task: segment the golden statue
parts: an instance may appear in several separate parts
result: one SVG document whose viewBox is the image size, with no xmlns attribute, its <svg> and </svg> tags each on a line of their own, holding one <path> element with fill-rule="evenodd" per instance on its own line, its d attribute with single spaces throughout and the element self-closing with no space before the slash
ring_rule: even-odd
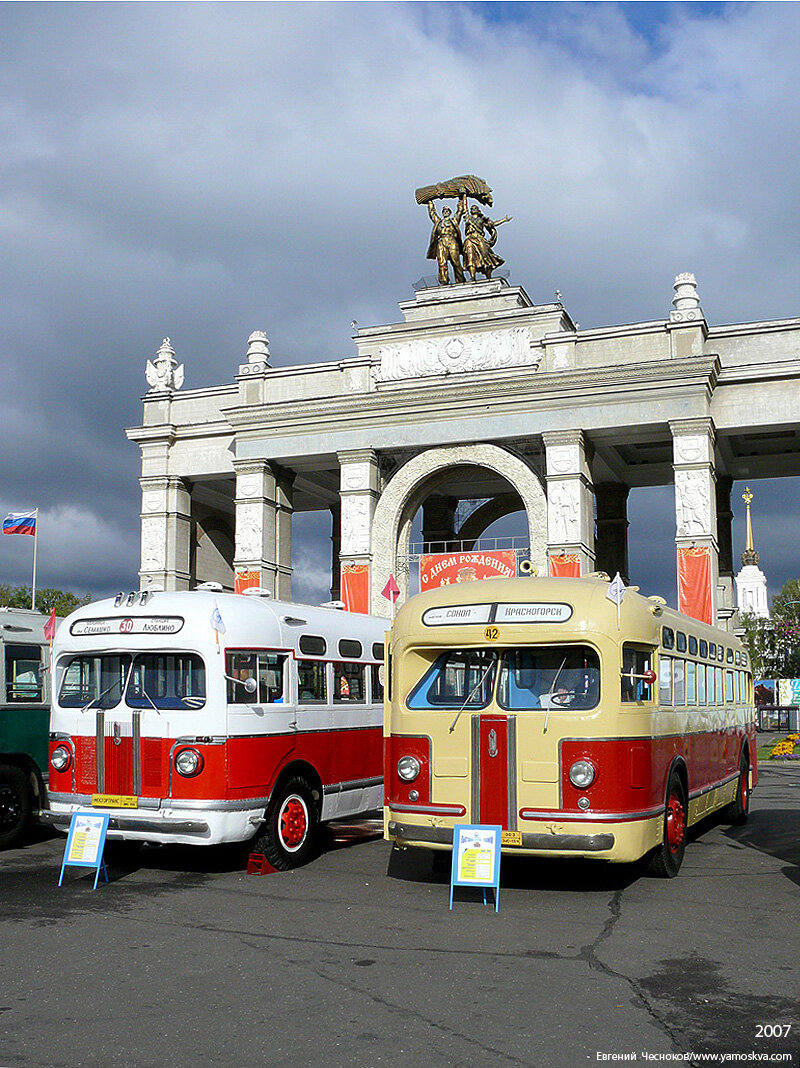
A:
<svg viewBox="0 0 800 1068">
<path fill-rule="evenodd" d="M 443 207 L 441 218 L 437 213 L 432 200 L 428 202 L 428 209 L 433 226 L 427 255 L 427 259 L 436 259 L 438 264 L 438 280 L 440 285 L 446 285 L 450 282 L 448 265 L 452 263 L 455 283 L 461 283 L 465 281 L 464 273 L 461 265 L 462 243 L 459 225 L 466 208 L 466 196 L 459 200 L 458 208 L 453 219 L 450 207 Z"/>
<path fill-rule="evenodd" d="M 449 266 L 453 267 L 454 282 L 465 282 L 465 269 L 476 281 L 478 273 L 483 273 L 488 280 L 493 271 L 505 262 L 492 251 L 497 238 L 497 227 L 510 219 L 509 215 L 494 223 L 475 204 L 467 213 L 467 196 L 471 197 L 488 206 L 493 205 L 492 191 L 483 179 L 472 175 L 465 175 L 415 190 L 417 203 L 427 204 L 433 228 L 426 258 L 437 260 L 439 285 L 450 284 Z M 458 206 L 454 217 L 449 207 L 444 207 L 440 218 L 434 206 L 434 199 L 458 198 Z M 463 243 L 460 229 L 460 221 L 466 217 Z"/>
</svg>

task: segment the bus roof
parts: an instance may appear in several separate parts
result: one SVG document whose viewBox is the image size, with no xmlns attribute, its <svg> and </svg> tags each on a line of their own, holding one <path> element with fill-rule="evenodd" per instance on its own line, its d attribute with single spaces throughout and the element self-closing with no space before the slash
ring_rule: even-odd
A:
<svg viewBox="0 0 800 1068">
<path fill-rule="evenodd" d="M 551 620 L 554 625 L 564 625 L 564 633 L 574 640 L 576 633 L 589 635 L 594 629 L 609 633 L 617 631 L 617 603 L 608 597 L 609 581 L 598 577 L 560 578 L 521 577 L 517 578 L 494 578 L 447 586 L 421 593 L 413 597 L 398 611 L 393 630 L 396 636 L 423 625 L 435 644 L 438 627 L 462 624 L 467 630 L 473 624 L 482 628 L 490 622 L 520 625 Z M 661 598 L 646 597 L 637 592 L 638 587 L 627 587 L 620 604 L 620 622 L 625 631 L 634 631 L 638 639 L 659 644 L 662 625 L 712 641 L 723 642 L 735 649 L 741 648 L 741 642 L 733 634 L 700 622 L 667 606 Z M 459 619 L 436 614 L 432 609 L 471 605 L 477 609 L 494 605 L 499 607 L 489 618 L 480 609 Z M 566 606 L 560 613 L 551 606 Z M 505 606 L 520 606 L 516 611 Z M 550 612 L 539 606 L 550 606 Z"/>
<path fill-rule="evenodd" d="M 374 660 L 372 645 L 383 642 L 388 621 L 376 617 L 329 608 L 273 600 L 265 597 L 204 590 L 189 591 L 156 591 L 126 595 L 119 605 L 112 597 L 77 609 L 61 625 L 56 636 L 58 652 L 92 649 L 206 649 L 217 645 L 217 633 L 211 619 L 217 611 L 220 619 L 219 646 L 225 648 L 260 648 L 298 651 L 302 635 L 322 636 L 327 642 L 326 659 L 339 659 L 338 638 L 348 638 L 362 643 L 361 657 L 341 656 L 345 659 Z"/>
</svg>

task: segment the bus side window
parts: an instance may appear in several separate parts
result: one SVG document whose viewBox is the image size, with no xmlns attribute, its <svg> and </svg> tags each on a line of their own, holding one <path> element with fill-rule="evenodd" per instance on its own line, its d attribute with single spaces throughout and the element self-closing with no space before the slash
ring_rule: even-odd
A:
<svg viewBox="0 0 800 1068">
<path fill-rule="evenodd" d="M 697 696 L 696 677 L 697 667 L 696 663 L 689 661 L 686 665 L 686 703 L 689 705 L 695 705 L 697 702 Z"/>
<path fill-rule="evenodd" d="M 627 703 L 652 700 L 652 687 L 641 676 L 650 669 L 653 661 L 653 650 L 639 648 L 626 643 L 622 650 L 621 701 Z"/>
<path fill-rule="evenodd" d="M 285 654 L 280 654 L 260 652 L 258 656 L 258 698 L 260 703 L 283 703 L 285 699 L 284 690 L 285 665 L 287 658 Z"/>
<path fill-rule="evenodd" d="M 672 658 L 668 657 L 662 655 L 659 659 L 659 703 L 662 705 L 672 705 Z"/>
<path fill-rule="evenodd" d="M 326 662 L 317 660 L 297 660 L 298 682 L 298 699 L 301 704 L 326 703 Z"/>
<path fill-rule="evenodd" d="M 41 648 L 35 645 L 18 645 L 10 644 L 5 647 L 6 698 L 7 702 L 42 702 L 42 682 L 40 677 L 41 657 Z"/>
<path fill-rule="evenodd" d="M 673 704 L 676 706 L 683 706 L 686 704 L 685 681 L 685 670 L 686 662 L 676 657 L 673 661 Z"/>
<path fill-rule="evenodd" d="M 372 703 L 381 703 L 384 699 L 384 687 L 383 683 L 384 677 L 384 664 L 371 664 L 371 695 Z"/>
<path fill-rule="evenodd" d="M 698 704 L 702 706 L 706 704 L 706 664 L 697 664 L 697 680 Z"/>
<path fill-rule="evenodd" d="M 334 690 L 333 699 L 334 703 L 365 703 L 365 667 L 364 663 L 344 662 L 334 662 L 333 666 L 334 680 Z"/>
</svg>

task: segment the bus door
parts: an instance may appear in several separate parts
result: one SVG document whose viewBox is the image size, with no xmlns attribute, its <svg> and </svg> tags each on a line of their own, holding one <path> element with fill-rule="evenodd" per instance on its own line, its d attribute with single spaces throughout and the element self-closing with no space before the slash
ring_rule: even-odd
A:
<svg viewBox="0 0 800 1068">
<path fill-rule="evenodd" d="M 228 652 L 226 665 L 228 756 L 228 785 L 233 788 L 266 786 L 276 769 L 284 765 L 297 747 L 298 731 L 298 709 L 292 693 L 288 668 L 290 662 L 287 653 L 267 650 L 237 650 Z"/>
<path fill-rule="evenodd" d="M 516 829 L 516 717 L 493 713 L 472 715 L 472 818 L 476 823 L 500 825 L 504 830 Z"/>
</svg>

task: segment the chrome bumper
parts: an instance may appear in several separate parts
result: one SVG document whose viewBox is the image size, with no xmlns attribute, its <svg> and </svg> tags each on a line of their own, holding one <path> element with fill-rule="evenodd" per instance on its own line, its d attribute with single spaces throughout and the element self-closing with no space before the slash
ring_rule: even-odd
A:
<svg viewBox="0 0 800 1068">
<path fill-rule="evenodd" d="M 118 810 L 110 816 L 108 830 L 194 834 L 206 834 L 209 830 L 209 825 L 205 821 L 153 816 L 144 818 L 137 812 L 130 815 Z M 57 829 L 65 831 L 69 828 L 72 812 L 55 812 L 51 810 L 42 810 L 39 815 L 40 821 Z M 108 809 L 97 808 L 93 811 L 107 813 Z"/>
<path fill-rule="evenodd" d="M 592 834 L 560 834 L 528 833 L 522 832 L 522 846 L 503 847 L 512 853 L 520 849 L 553 852 L 600 852 L 612 849 L 615 843 L 615 837 L 612 833 Z M 453 836 L 453 828 L 427 827 L 403 824 L 391 820 L 388 824 L 388 835 L 410 845 L 431 843 L 452 846 Z"/>
</svg>

